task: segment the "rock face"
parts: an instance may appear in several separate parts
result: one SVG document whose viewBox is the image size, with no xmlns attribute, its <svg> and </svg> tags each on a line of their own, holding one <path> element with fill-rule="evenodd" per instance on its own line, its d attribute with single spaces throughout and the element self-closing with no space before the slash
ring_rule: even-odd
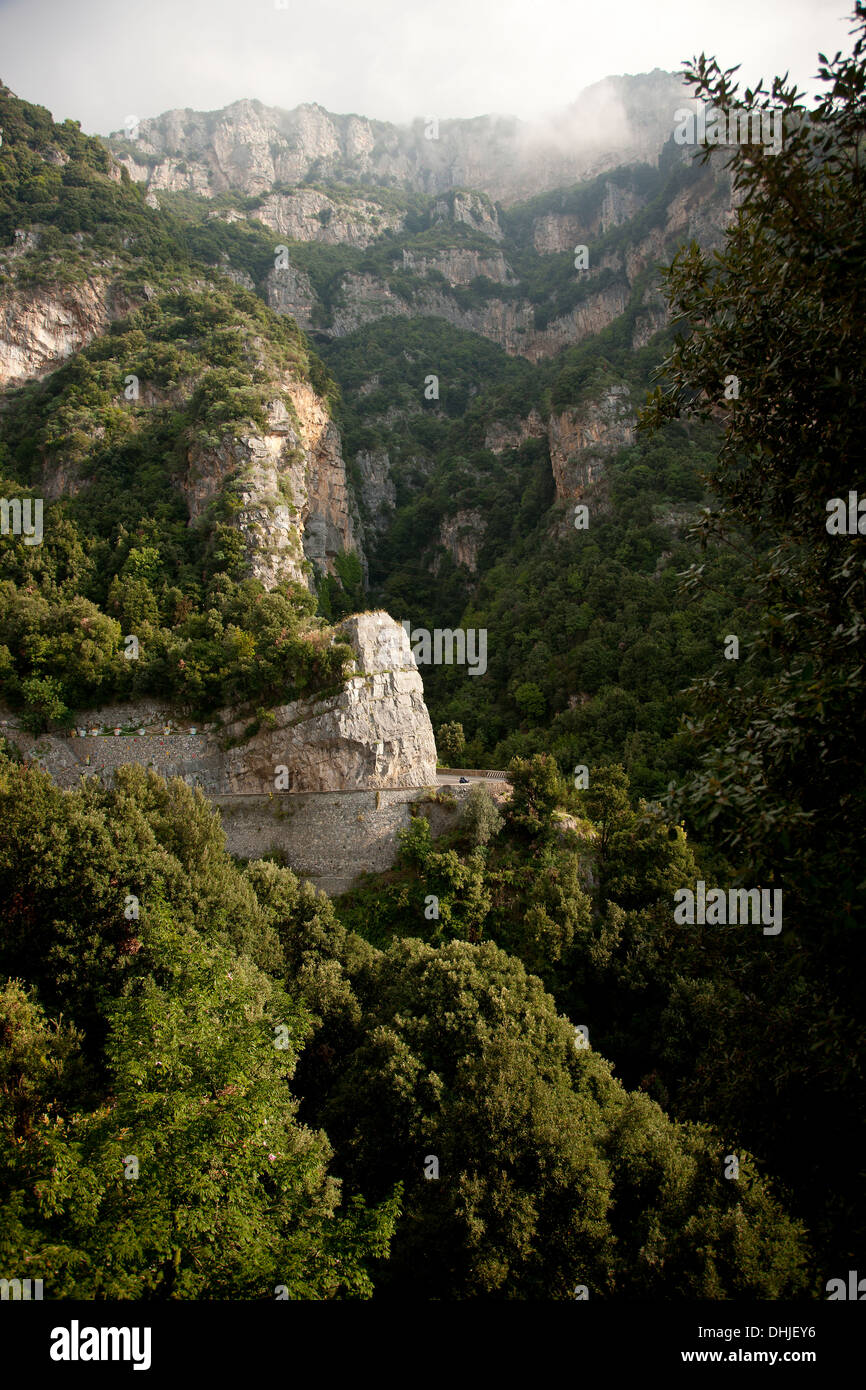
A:
<svg viewBox="0 0 866 1390">
<path fill-rule="evenodd" d="M 108 142 L 133 179 L 146 182 L 151 191 L 188 189 L 210 196 L 231 188 L 253 196 L 310 179 L 392 185 L 432 195 L 471 187 L 507 204 L 542 191 L 588 179 L 619 164 L 654 160 L 674 125 L 674 111 L 685 102 L 686 89 L 679 76 L 658 70 L 648 74 L 607 78 L 585 90 L 569 108 L 542 122 L 531 123 L 495 116 L 441 121 L 435 130 L 422 119 L 403 126 L 351 115 L 336 115 L 313 103 L 287 111 L 245 99 L 213 113 L 178 109 L 139 123 L 138 136 L 133 142 L 116 133 Z"/>
<path fill-rule="evenodd" d="M 580 407 L 551 416 L 549 424 L 550 454 L 558 501 L 567 503 L 583 497 L 588 490 L 597 488 L 604 476 L 604 462 L 612 455 L 634 441 L 635 420 L 628 386 L 624 383 L 612 385 Z"/>
<path fill-rule="evenodd" d="M 333 572 L 335 559 L 342 552 L 355 550 L 364 563 L 357 513 L 348 486 L 339 430 L 332 420 L 322 400 L 307 383 L 298 382 L 289 390 L 300 426 L 300 441 L 304 460 L 293 468 L 291 486 L 299 508 L 304 554 L 319 571 Z"/>
<path fill-rule="evenodd" d="M 593 216 L 584 221 L 571 213 L 548 212 L 536 218 L 532 226 L 533 243 L 536 250 L 543 255 L 571 251 L 576 244 L 584 244 L 629 220 L 646 202 L 636 191 L 609 181 L 605 186 L 604 197 Z"/>
<path fill-rule="evenodd" d="M 434 206 L 432 215 L 433 225 L 451 222 L 464 225 L 495 240 L 502 240 L 503 234 L 496 210 L 486 196 L 482 196 L 475 192 L 462 190 L 453 193 L 447 198 L 439 200 Z"/>
<path fill-rule="evenodd" d="M 485 436 L 484 447 L 494 453 L 500 453 L 506 450 L 520 447 L 527 439 L 544 437 L 547 433 L 547 428 L 541 416 L 536 410 L 532 410 L 525 420 L 511 421 L 494 421 L 488 426 Z"/>
<path fill-rule="evenodd" d="M 524 420 L 494 421 L 488 426 L 484 447 L 496 453 L 520 447 L 527 439 L 546 437 L 557 500 L 569 504 L 592 492 L 596 504 L 605 505 L 605 463 L 611 456 L 634 441 L 636 419 L 628 385 L 620 382 L 607 385 L 578 406 L 550 414 L 545 422 L 535 409 Z"/>
<path fill-rule="evenodd" d="M 411 255 L 404 253 L 404 267 L 421 274 L 426 274 L 431 270 L 440 274 L 447 280 L 450 286 L 467 285 L 480 276 L 506 285 L 516 283 L 515 278 L 502 253 L 498 252 L 487 254 L 455 247 L 428 258 L 417 254 Z"/>
<path fill-rule="evenodd" d="M 267 284 L 268 303 L 279 313 L 293 315 L 301 326 L 338 339 L 373 321 L 388 317 L 436 317 L 493 341 L 509 353 L 538 363 L 605 330 L 626 310 L 641 276 L 646 281 L 632 333 L 634 348 L 642 347 L 667 323 L 667 308 L 656 277 L 645 273 L 670 259 L 675 243 L 695 238 L 705 251 L 719 243 L 734 214 L 728 182 L 709 170 L 704 180 L 674 197 L 659 221 L 632 241 L 606 250 L 597 261 L 592 256 L 581 298 L 570 311 L 540 322 L 533 301 L 514 294 L 515 279 L 507 258 L 491 244 L 489 251 L 455 247 L 429 256 L 404 250 L 403 268 L 417 278 L 409 293 L 370 272 L 347 271 L 341 276 L 330 318 L 317 306 L 315 292 L 309 278 L 296 268 L 270 272 Z M 549 212 L 537 218 L 531 228 L 536 249 L 550 253 L 568 251 L 578 244 L 590 245 L 607 231 L 626 223 L 643 207 L 644 199 L 636 190 L 609 179 L 591 215 L 582 221 L 570 213 Z M 472 226 L 483 222 L 487 207 L 483 198 L 470 205 L 470 195 L 452 194 L 440 203 L 455 218 L 463 209 Z M 511 292 L 500 296 L 487 293 L 468 302 L 460 288 L 481 279 L 504 285 Z"/>
<path fill-rule="evenodd" d="M 0 295 L 0 390 L 46 375 L 61 365 L 69 357 L 107 329 L 111 322 L 129 312 L 131 305 L 127 297 L 114 289 L 108 276 L 91 275 L 76 283 L 11 288 Z"/>
<path fill-rule="evenodd" d="M 274 376 L 274 394 L 267 411 L 267 429 L 189 445 L 184 469 L 175 480 L 187 503 L 192 525 L 223 496 L 226 521 L 243 534 L 247 572 L 270 589 L 283 579 L 311 583 L 310 570 L 333 573 L 337 555 L 354 550 L 366 570 L 356 506 L 349 489 L 338 429 L 323 402 L 306 379 L 287 372 Z M 136 306 L 107 279 L 91 277 L 73 284 L 7 288 L 0 296 L 0 391 L 48 374 Z M 46 498 L 80 494 L 88 480 L 78 465 L 53 458 L 44 467 L 39 489 Z M 184 389 L 165 390 L 142 383 L 139 405 L 146 408 L 184 407 Z"/>
<path fill-rule="evenodd" d="M 541 254 L 554 254 L 568 251 L 585 238 L 586 228 L 577 216 L 568 213 L 548 212 L 534 219 L 532 229 L 534 249 Z"/>
<path fill-rule="evenodd" d="M 350 617 L 338 629 L 355 651 L 355 669 L 343 690 L 326 699 L 298 701 L 276 710 L 274 726 L 226 752 L 224 735 L 243 734 L 243 722 L 206 725 L 191 731 L 172 706 L 151 699 L 80 714 L 77 721 L 85 736 L 30 735 L 3 709 L 2 732 L 26 758 L 44 768 L 60 786 L 73 787 L 89 775 L 110 782 L 117 767 L 136 762 L 166 777 L 177 777 L 202 791 L 220 811 L 230 853 L 256 858 L 279 850 L 295 870 L 329 892 L 345 892 L 364 869 L 378 873 L 393 865 L 399 848 L 398 831 L 407 827 L 420 807 L 432 822 L 434 835 L 452 826 L 456 814 L 425 800 L 423 789 L 436 785 L 436 751 L 421 680 L 405 632 L 383 611 Z M 117 726 L 140 727 L 143 735 L 91 736 Z M 469 787 L 452 788 L 459 801 Z M 286 771 L 277 785 L 278 768 Z"/>
<path fill-rule="evenodd" d="M 265 283 L 265 292 L 266 302 L 276 313 L 293 317 L 306 332 L 313 324 L 313 318 L 317 300 L 311 281 L 305 272 L 290 264 L 279 269 L 274 268 L 269 271 Z"/>
<path fill-rule="evenodd" d="M 629 286 L 623 275 L 622 282 L 589 293 L 571 312 L 551 321 L 544 329 L 536 329 L 534 307 L 528 300 L 490 298 L 464 310 L 447 289 L 434 283 L 416 290 L 410 300 L 397 293 L 388 282 L 369 273 L 346 272 L 340 283 L 340 301 L 327 328 L 319 325 L 319 330 L 336 339 L 348 335 L 363 325 L 387 317 L 439 317 L 464 330 L 491 339 L 509 353 L 540 361 L 603 330 L 624 311 L 629 299 Z M 307 288 L 299 278 L 295 288 L 272 293 L 269 282 L 269 305 L 278 312 L 291 314 L 305 330 L 312 325 L 312 309 L 308 307 Z M 499 263 L 489 265 L 499 272 Z"/>
<path fill-rule="evenodd" d="M 355 668 L 344 689 L 327 699 L 295 702 L 273 710 L 274 726 L 226 754 L 226 790 L 248 792 L 349 790 L 367 788 L 420 787 L 436 783 L 436 751 L 431 722 L 424 702 L 422 682 L 404 629 L 381 611 L 352 616 L 337 628 L 355 651 Z M 282 786 L 276 782 L 278 768 L 285 769 Z M 229 727 L 228 734 L 243 732 L 240 726 Z"/>
<path fill-rule="evenodd" d="M 487 526 L 487 518 L 478 509 L 463 509 L 449 517 L 443 518 L 440 528 L 439 542 L 450 554 L 455 564 L 464 566 L 474 575 L 477 571 L 479 550 L 483 542 Z M 433 572 L 437 572 L 438 566 L 434 561 Z"/>
<path fill-rule="evenodd" d="M 225 439 L 217 447 L 196 444 L 188 452 L 188 471 L 179 481 L 193 523 L 222 493 L 231 500 L 230 522 L 244 537 L 248 572 L 270 589 L 283 579 L 307 582 L 304 563 L 307 559 L 320 573 L 334 571 L 335 558 L 344 551 L 355 550 L 363 561 L 357 518 L 349 494 L 339 432 L 321 399 L 306 382 L 287 376 L 283 382 L 283 394 L 269 403 L 267 432 Z"/>
<path fill-rule="evenodd" d="M 406 213 L 380 203 L 374 196 L 330 195 L 316 188 L 302 186 L 290 191 L 274 190 L 262 196 L 249 215 L 274 230 L 276 240 L 315 242 L 332 245 L 342 244 L 364 249 L 384 234 L 402 232 L 406 223 Z M 502 241 L 503 234 L 496 211 L 484 195 L 462 191 L 437 201 L 431 209 L 431 225 L 460 224 L 482 233 L 494 241 Z M 235 209 L 213 214 L 226 221 L 237 221 L 242 216 Z"/>
<path fill-rule="evenodd" d="M 365 522 L 365 534 L 368 530 L 377 539 L 387 527 L 396 504 L 396 487 L 391 474 L 389 454 L 387 450 L 379 448 L 371 450 L 360 450 L 355 455 L 361 481 L 361 500 L 364 506 Z"/>
<path fill-rule="evenodd" d="M 273 229 L 279 238 L 328 244 L 345 244 L 363 249 L 386 231 L 400 231 L 406 221 L 403 213 L 384 208 L 381 204 L 364 197 L 336 199 L 316 189 L 302 188 L 289 193 L 273 192 L 264 197 L 254 213 L 255 218 Z"/>
</svg>

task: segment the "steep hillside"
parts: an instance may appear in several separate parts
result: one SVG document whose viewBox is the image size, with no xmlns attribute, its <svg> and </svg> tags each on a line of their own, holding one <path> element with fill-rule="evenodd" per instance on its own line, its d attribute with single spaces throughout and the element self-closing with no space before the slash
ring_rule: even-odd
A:
<svg viewBox="0 0 866 1390">
<path fill-rule="evenodd" d="M 718 244 L 733 215 L 729 182 L 719 170 L 699 167 L 671 142 L 663 149 L 658 165 L 623 166 L 583 184 L 555 191 L 506 210 L 478 192 L 453 192 L 438 198 L 411 195 L 411 210 L 398 225 L 371 225 L 363 237 L 355 235 L 345 187 L 335 189 L 333 209 L 323 208 L 315 224 L 274 214 L 282 194 L 256 199 L 227 194 L 211 202 L 188 194 L 163 196 L 161 205 L 194 224 L 185 232 L 189 246 L 258 290 L 278 313 L 289 315 L 320 340 L 344 337 L 382 317 L 435 317 L 495 342 L 508 353 L 539 362 L 597 334 L 627 313 L 634 347 L 643 346 L 666 322 L 656 271 L 684 241 L 694 239 L 704 248 Z M 395 205 L 401 200 L 383 192 L 380 196 Z"/>
<path fill-rule="evenodd" d="M 0 255 L 0 384 L 0 492 L 39 517 L 38 544 L 4 529 L 0 544 L 0 690 L 36 729 L 72 708 L 142 693 L 171 697 L 196 710 L 231 701 L 282 699 L 339 683 L 346 652 L 314 617 L 316 583 L 344 613 L 361 602 L 362 553 L 332 408 L 336 389 L 294 323 L 273 314 L 258 297 L 197 261 L 178 222 L 152 209 L 100 144 L 4 91 L 0 94 L 0 218 L 7 242 Z M 347 597 L 335 572 L 342 567 L 351 593 Z"/>
<path fill-rule="evenodd" d="M 851 59 L 819 57 L 826 94 L 810 112 L 784 77 L 744 99 L 783 110 L 781 147 L 739 139 L 697 161 L 669 135 L 680 83 L 664 72 L 605 81 L 541 128 L 495 118 L 396 126 L 308 106 L 284 113 L 247 100 L 217 113 L 168 112 L 105 144 L 0 89 L 0 1169 L 4 1297 L 26 1269 L 50 1299 L 255 1301 L 332 1299 L 732 1301 L 785 1324 L 765 1302 L 853 1291 L 863 1247 L 863 872 L 866 573 L 864 565 L 862 284 L 866 6 L 858 6 Z M 697 100 L 743 115 L 731 70 L 701 56 L 686 75 Z"/>
</svg>

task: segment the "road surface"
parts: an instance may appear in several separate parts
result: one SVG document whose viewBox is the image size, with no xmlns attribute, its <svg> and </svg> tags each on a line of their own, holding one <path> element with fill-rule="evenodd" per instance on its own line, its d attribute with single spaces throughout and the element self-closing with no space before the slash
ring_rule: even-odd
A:
<svg viewBox="0 0 866 1390">
<path fill-rule="evenodd" d="M 491 782 L 501 782 L 505 781 L 501 774 L 493 773 L 481 773 L 469 772 L 461 773 L 457 771 L 437 772 L 437 786 L 460 785 L 460 777 L 464 776 L 470 784 L 474 783 Z"/>
</svg>

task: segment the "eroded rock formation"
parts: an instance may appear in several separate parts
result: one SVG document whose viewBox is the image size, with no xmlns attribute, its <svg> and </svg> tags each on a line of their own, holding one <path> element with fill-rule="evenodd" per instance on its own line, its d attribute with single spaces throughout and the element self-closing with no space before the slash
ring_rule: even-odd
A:
<svg viewBox="0 0 866 1390">
<path fill-rule="evenodd" d="M 132 306 L 128 296 L 114 286 L 109 275 L 89 274 L 77 282 L 11 285 L 0 296 L 0 390 L 45 376 L 107 329 L 112 322 L 128 313 Z M 0 258 L 0 274 L 13 258 L 14 248 Z"/>
<path fill-rule="evenodd" d="M 583 497 L 588 490 L 598 487 L 603 479 L 605 461 L 619 450 L 634 441 L 635 418 L 628 387 L 624 382 L 610 386 L 580 406 L 551 416 L 549 424 L 550 456 L 558 501 L 567 503 Z"/>
<path fill-rule="evenodd" d="M 450 554 L 455 564 L 464 566 L 472 575 L 477 572 L 479 551 L 485 536 L 487 525 L 487 517 L 478 509 L 462 509 L 449 517 L 443 518 L 440 528 L 439 542 Z M 439 567 L 434 560 L 432 572 L 437 573 Z"/>
<path fill-rule="evenodd" d="M 287 374 L 282 383 L 282 395 L 269 402 L 267 431 L 227 438 L 218 445 L 196 444 L 189 451 L 187 473 L 178 480 L 194 523 L 223 492 L 231 498 L 230 521 L 244 536 L 248 572 L 270 588 L 283 579 L 307 582 L 304 562 L 309 560 L 319 572 L 333 572 L 335 557 L 345 551 L 360 549 L 357 521 L 347 484 L 340 435 L 323 402 L 308 383 Z"/>
<path fill-rule="evenodd" d="M 398 125 L 354 115 L 337 115 L 314 103 L 287 110 L 244 99 L 217 111 L 173 110 L 139 123 L 134 141 L 117 133 L 109 143 L 134 180 L 145 181 L 152 191 L 189 189 L 210 197 L 231 187 L 252 196 L 311 178 L 399 185 L 432 195 L 476 188 L 507 204 L 548 189 L 585 180 L 625 162 L 655 161 L 687 92 L 680 76 L 657 69 L 651 73 L 608 77 L 583 91 L 572 105 L 542 121 L 530 122 L 499 116 L 442 120 L 434 131 L 426 119 Z"/>
<path fill-rule="evenodd" d="M 355 669 L 340 692 L 325 699 L 297 701 L 272 710 L 273 725 L 226 754 L 225 781 L 227 790 L 248 792 L 353 790 L 365 788 L 420 787 L 436 783 L 436 751 L 432 728 L 424 700 L 423 685 L 405 631 L 383 610 L 349 617 L 337 629 L 355 651 Z M 241 726 L 228 726 L 228 737 L 242 732 Z M 282 787 L 276 782 L 284 768 Z"/>
</svg>

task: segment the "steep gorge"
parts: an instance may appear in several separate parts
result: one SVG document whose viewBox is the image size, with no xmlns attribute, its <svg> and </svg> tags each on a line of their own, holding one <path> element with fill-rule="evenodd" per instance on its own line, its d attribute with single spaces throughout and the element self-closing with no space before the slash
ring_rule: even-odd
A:
<svg viewBox="0 0 866 1390">
<path fill-rule="evenodd" d="M 258 582 L 266 593 L 303 583 L 326 618 L 361 604 L 368 579 L 376 602 L 410 550 L 411 564 L 387 601 L 417 607 L 444 586 L 440 621 L 450 624 L 503 549 L 504 525 L 492 476 L 498 467 L 516 499 L 526 487 L 531 459 L 536 494 L 526 515 L 549 536 L 561 538 L 574 502 L 590 499 L 598 519 L 611 509 L 609 464 L 631 448 L 642 377 L 629 360 L 668 327 L 656 269 L 686 239 L 715 245 L 734 215 L 728 184 L 714 169 L 699 173 L 667 137 L 678 84 L 666 74 L 608 84 L 609 111 L 630 108 L 633 140 L 618 127 L 615 161 L 585 141 L 564 157 L 554 131 L 548 145 L 506 123 L 447 123 L 436 141 L 310 108 L 279 114 L 250 101 L 217 113 L 174 112 L 141 124 L 134 139 L 111 139 L 109 157 L 90 147 L 84 156 L 130 203 L 136 228 L 113 254 L 97 253 L 84 232 L 74 234 L 77 272 L 66 281 L 34 273 L 46 234 L 39 225 L 17 228 L 0 283 L 6 327 L 0 346 L 0 378 L 14 425 L 17 386 L 47 382 L 38 448 L 23 470 L 50 498 L 82 504 L 119 486 L 118 462 L 136 477 L 154 456 L 183 506 L 203 587 L 196 602 L 214 603 L 205 591 L 223 569 L 235 583 Z M 143 514 L 117 563 L 121 621 L 135 627 L 146 522 Z M 164 270 L 142 257 L 135 286 L 136 243 L 156 236 L 172 248 Z M 83 372 L 103 394 L 82 431 L 77 382 Z M 169 626 L 192 599 L 164 600 Z M 586 269 L 572 260 L 581 243 L 589 251 Z M 173 260 L 180 236 L 189 268 Z"/>
</svg>

